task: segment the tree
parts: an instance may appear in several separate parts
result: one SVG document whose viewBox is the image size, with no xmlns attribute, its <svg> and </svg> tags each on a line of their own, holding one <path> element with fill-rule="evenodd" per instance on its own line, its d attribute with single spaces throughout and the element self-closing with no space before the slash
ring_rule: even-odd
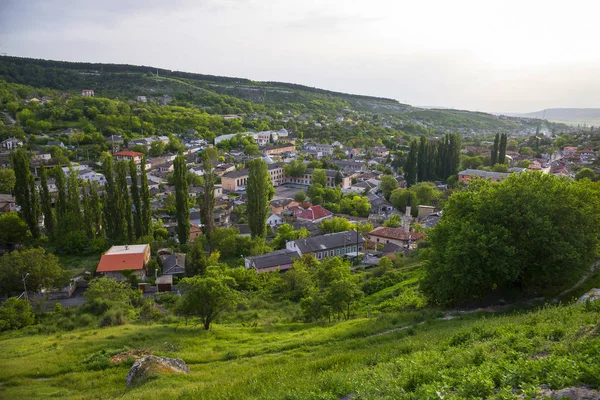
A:
<svg viewBox="0 0 600 400">
<path fill-rule="evenodd" d="M 598 179 L 598 174 L 594 171 L 588 168 L 583 168 L 577 172 L 574 178 L 577 182 L 578 181 L 582 179 L 588 179 L 592 181 L 597 181 Z"/>
<path fill-rule="evenodd" d="M 186 175 L 187 170 L 186 167 L 185 158 L 182 154 L 176 157 L 174 164 L 174 176 L 176 204 L 177 233 L 180 244 L 185 244 L 188 242 L 190 229 L 190 223 L 189 219 L 190 213 L 188 201 L 188 185 Z"/>
<path fill-rule="evenodd" d="M 491 166 L 495 165 L 498 161 L 499 144 L 500 140 L 500 134 L 496 134 L 491 152 Z"/>
<path fill-rule="evenodd" d="M 417 155 L 417 181 L 420 182 L 425 181 L 430 179 L 429 176 L 430 175 L 429 164 L 430 157 L 429 150 L 429 142 L 425 135 L 421 135 L 419 139 L 419 143 Z"/>
<path fill-rule="evenodd" d="M 404 212 L 407 204 L 410 193 L 408 189 L 400 188 L 396 188 L 392 193 L 390 197 L 390 203 L 398 210 Z"/>
<path fill-rule="evenodd" d="M 150 195 L 148 183 L 147 174 L 145 169 L 146 161 L 146 157 L 144 156 L 140 165 L 141 191 L 141 208 L 140 206 L 141 220 L 142 236 L 152 235 L 152 212 L 150 200 Z"/>
<path fill-rule="evenodd" d="M 493 165 L 492 170 L 494 172 L 501 172 L 505 173 L 508 172 L 508 164 L 498 164 L 500 163 Z"/>
<path fill-rule="evenodd" d="M 129 163 L 129 173 L 131 180 L 131 185 L 130 189 L 132 202 L 135 212 L 133 216 L 134 229 L 136 238 L 139 238 L 143 236 L 142 223 L 142 202 L 138 185 L 137 167 L 132 159 Z"/>
<path fill-rule="evenodd" d="M 108 153 L 104 153 L 101 158 L 101 161 L 106 182 L 104 187 L 105 191 L 104 199 L 103 203 L 104 209 L 103 211 L 107 229 L 107 237 L 113 240 L 120 240 L 123 238 L 125 219 L 125 211 L 123 208 L 119 190 L 115 179 L 113 157 Z"/>
<path fill-rule="evenodd" d="M 128 282 L 115 280 L 107 277 L 100 277 L 90 281 L 89 288 L 85 291 L 84 296 L 87 301 L 104 300 L 119 303 L 125 303 L 130 305 L 134 305 L 140 302 L 142 298 L 142 292 L 137 289 L 133 289 Z"/>
<path fill-rule="evenodd" d="M 332 310 L 342 314 L 347 321 L 350 317 L 350 312 L 351 304 L 364 296 L 364 294 L 357 285 L 352 277 L 346 277 L 344 278 L 333 281 L 327 291 L 327 299 L 332 308 Z"/>
<path fill-rule="evenodd" d="M 398 187 L 398 184 L 396 180 L 393 176 L 389 175 L 385 175 L 381 177 L 380 189 L 382 192 L 385 199 L 389 201 L 392 191 Z"/>
<path fill-rule="evenodd" d="M 507 134 L 503 133 L 500 138 L 497 163 L 500 164 L 505 164 L 506 162 L 506 158 L 507 138 Z"/>
<path fill-rule="evenodd" d="M 42 167 L 40 170 L 40 189 L 41 187 L 40 196 L 41 210 L 44 216 L 44 225 L 48 236 L 53 237 L 55 228 L 55 219 L 52 206 L 52 202 L 47 182 L 47 173 L 46 168 Z"/>
<path fill-rule="evenodd" d="M 329 218 L 324 220 L 319 223 L 319 228 L 323 234 L 333 233 L 340 232 L 348 231 L 354 229 L 354 224 L 349 221 L 345 218 L 341 217 L 335 217 Z"/>
<path fill-rule="evenodd" d="M 204 330 L 209 330 L 211 324 L 219 315 L 225 311 L 233 308 L 237 303 L 237 293 L 230 288 L 233 279 L 223 276 L 218 275 L 214 276 L 202 277 L 198 276 L 189 278 L 185 278 L 180 281 L 180 286 L 184 295 L 181 301 L 180 312 L 187 316 L 198 316 L 202 321 Z"/>
<path fill-rule="evenodd" d="M 0 332 L 8 330 L 19 329 L 31 325 L 35 322 L 35 317 L 30 302 L 24 299 L 19 299 L 15 297 L 11 297 L 2 303 L 0 307 Z"/>
<path fill-rule="evenodd" d="M 310 233 L 306 228 L 302 228 L 296 231 L 293 226 L 288 224 L 281 224 L 277 229 L 277 233 L 271 244 L 275 249 L 281 249 L 285 248 L 287 242 L 290 241 L 308 237 Z"/>
<path fill-rule="evenodd" d="M 244 147 L 244 153 L 249 156 L 261 155 L 260 154 L 260 149 L 258 145 L 256 144 L 249 144 Z"/>
<path fill-rule="evenodd" d="M 11 244 L 21 244 L 28 240 L 31 236 L 29 229 L 21 217 L 16 212 L 0 213 L 0 244 L 4 245 Z"/>
<path fill-rule="evenodd" d="M 596 258 L 596 250 L 600 240 L 600 190 L 596 184 L 586 180 L 574 182 L 549 175 L 533 172 L 509 175 L 505 181 L 497 183 L 481 180 L 469 185 L 469 190 L 454 193 L 445 204 L 443 218 L 429 234 L 430 249 L 426 273 L 421 288 L 433 303 L 452 305 L 462 301 L 484 299 L 488 296 L 529 295 L 557 293 L 565 285 L 578 280 Z"/>
<path fill-rule="evenodd" d="M 294 200 L 300 203 L 303 203 L 306 199 L 306 193 L 303 191 L 301 190 L 294 195 Z"/>
<path fill-rule="evenodd" d="M 327 177 L 326 172 L 322 169 L 316 168 L 312 170 L 311 179 L 311 184 L 314 185 L 321 185 L 322 187 L 326 187 L 327 185 Z"/>
<path fill-rule="evenodd" d="M 150 147 L 149 154 L 152 157 L 158 157 L 162 156 L 165 152 L 166 148 L 166 146 L 163 141 L 159 140 L 156 140 L 151 143 Z"/>
<path fill-rule="evenodd" d="M 56 166 L 54 169 L 55 183 L 57 189 L 56 208 L 57 214 L 57 218 L 60 222 L 64 218 L 67 212 L 67 205 L 66 178 L 64 172 L 60 166 Z"/>
<path fill-rule="evenodd" d="M 338 171 L 337 170 L 335 177 L 334 182 L 336 186 L 340 186 L 341 185 L 343 181 L 343 177 L 341 173 Z"/>
<path fill-rule="evenodd" d="M 214 220 L 213 215 L 215 203 L 215 198 L 214 194 L 215 190 L 214 174 L 214 170 L 212 162 L 218 157 L 218 152 L 212 148 L 207 148 L 202 153 L 202 162 L 204 173 L 203 191 L 198 198 L 199 202 L 204 234 L 209 238 L 214 230 Z"/>
<path fill-rule="evenodd" d="M 205 275 L 208 264 L 206 255 L 204 249 L 204 243 L 203 239 L 199 237 L 191 243 L 190 249 L 186 256 L 185 263 L 185 271 L 187 276 L 201 275 Z"/>
<path fill-rule="evenodd" d="M 293 160 L 288 164 L 284 165 L 284 171 L 286 176 L 291 177 L 303 177 L 306 171 L 306 164 L 305 164 L 300 160 Z"/>
<path fill-rule="evenodd" d="M 0 193 L 11 193 L 13 192 L 16 181 L 15 173 L 13 169 L 9 168 L 0 168 Z"/>
<path fill-rule="evenodd" d="M 24 220 L 28 226 L 33 237 L 35 238 L 39 237 L 39 233 L 38 218 L 39 214 L 37 193 L 32 175 L 30 169 L 29 157 L 24 149 L 20 148 L 10 153 L 10 158 L 15 175 L 16 182 L 20 184 L 16 184 L 14 189 L 15 201 L 21 208 L 20 212 Z"/>
<path fill-rule="evenodd" d="M 116 182 L 117 186 L 119 203 L 117 205 L 123 212 L 127 233 L 127 239 L 130 244 L 134 242 L 133 216 L 132 209 L 132 204 L 128 188 L 127 182 L 128 164 L 126 160 L 117 161 L 117 178 Z"/>
<path fill-rule="evenodd" d="M 461 161 L 461 169 L 480 169 L 483 165 L 483 158 L 480 156 L 464 156 Z"/>
<path fill-rule="evenodd" d="M 418 146 L 416 140 L 412 140 L 410 144 L 410 148 L 408 156 L 404 166 L 404 177 L 409 187 L 417 181 L 417 160 Z"/>
<path fill-rule="evenodd" d="M 25 282 L 28 290 L 37 293 L 43 288 L 51 288 L 58 284 L 63 283 L 65 279 L 65 274 L 55 255 L 46 253 L 44 249 L 40 248 L 33 248 L 23 250 L 10 252 L 0 257 L 0 291 L 2 294 L 19 293 L 23 291 L 23 279 L 28 274 Z"/>
<path fill-rule="evenodd" d="M 393 214 L 384 222 L 384 226 L 387 227 L 400 227 L 402 224 L 402 218 L 397 214 Z"/>
<path fill-rule="evenodd" d="M 266 221 L 270 210 L 269 201 L 273 198 L 275 191 L 271 183 L 271 179 L 269 173 L 267 163 L 263 160 L 258 158 L 252 160 L 248 163 L 249 171 L 247 190 L 248 201 L 247 202 L 247 207 L 249 227 L 252 238 L 259 237 L 265 238 L 266 234 Z"/>
</svg>

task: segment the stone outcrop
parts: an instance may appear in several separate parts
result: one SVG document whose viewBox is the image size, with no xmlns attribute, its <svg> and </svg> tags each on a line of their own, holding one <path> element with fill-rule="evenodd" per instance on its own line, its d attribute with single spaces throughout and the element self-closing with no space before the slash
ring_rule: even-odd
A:
<svg viewBox="0 0 600 400">
<path fill-rule="evenodd" d="M 190 371 L 188 366 L 183 360 L 176 358 L 169 358 L 150 355 L 137 360 L 132 366 L 126 378 L 126 383 L 127 387 L 130 387 L 156 377 L 163 374 L 174 373 L 189 373 Z"/>
<path fill-rule="evenodd" d="M 585 303 L 589 300 L 590 301 L 596 301 L 600 300 L 600 289 L 596 288 L 594 288 L 582 296 L 578 299 L 578 303 Z"/>
</svg>

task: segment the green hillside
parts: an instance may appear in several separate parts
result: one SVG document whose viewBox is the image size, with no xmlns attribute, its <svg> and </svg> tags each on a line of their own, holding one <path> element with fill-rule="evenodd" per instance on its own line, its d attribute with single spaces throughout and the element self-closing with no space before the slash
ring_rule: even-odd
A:
<svg viewBox="0 0 600 400">
<path fill-rule="evenodd" d="M 544 385 L 552 389 L 583 385 L 600 386 L 600 365 L 597 359 L 600 349 L 600 308 L 596 306 L 571 305 L 548 307 L 527 313 L 494 316 L 483 313 L 445 318 L 429 313 L 410 313 L 352 320 L 335 324 L 266 323 L 253 327 L 237 324 L 217 325 L 210 331 L 202 331 L 200 327 L 180 324 L 132 325 L 90 330 L 79 330 L 64 334 L 23 336 L 18 332 L 0 336 L 4 356 L 0 369 L 0 398 L 112 398 L 157 399 L 168 398 L 191 399 L 338 399 L 342 398 L 363 399 L 417 399 L 436 398 L 459 399 L 482 398 L 505 399 L 530 398 Z M 192 368 L 189 375 L 164 375 L 132 389 L 125 389 L 125 377 L 134 360 L 130 358 L 121 363 L 111 362 L 112 357 L 132 350 L 183 359 Z"/>
<path fill-rule="evenodd" d="M 455 131 L 466 133 L 486 133 L 500 131 L 509 131 L 517 133 L 532 133 L 539 124 L 540 120 L 509 117 L 500 117 L 485 113 L 454 110 L 426 110 L 412 107 L 392 99 L 341 93 L 288 83 L 274 82 L 259 82 L 241 78 L 234 78 L 166 70 L 155 67 L 112 64 L 79 63 L 0 56 L 0 79 L 37 88 L 49 88 L 77 95 L 84 89 L 93 89 L 97 96 L 133 100 L 140 96 L 154 97 L 166 94 L 175 98 L 178 104 L 202 108 L 211 113 L 221 114 L 242 113 L 268 113 L 273 116 L 278 112 L 291 115 L 310 114 L 315 117 L 342 115 L 353 111 L 357 113 L 356 117 L 363 119 L 369 114 L 381 115 L 381 123 L 400 128 L 407 126 L 409 132 L 417 127 L 428 129 L 437 134 Z"/>
</svg>

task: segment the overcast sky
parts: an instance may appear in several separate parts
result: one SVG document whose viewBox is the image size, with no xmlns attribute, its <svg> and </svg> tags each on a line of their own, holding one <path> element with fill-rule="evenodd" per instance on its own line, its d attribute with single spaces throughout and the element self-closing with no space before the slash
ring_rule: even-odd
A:
<svg viewBox="0 0 600 400">
<path fill-rule="evenodd" d="M 451 0 L 433 1 L 373 0 L 367 1 L 335 0 L 0 0 L 0 53 L 17 56 L 62 60 L 150 65 L 174 70 L 303 84 L 338 91 L 388 97 L 414 105 L 432 105 L 483 111 L 526 112 L 555 107 L 600 107 L 599 5 L 595 1 L 523 0 Z"/>
</svg>

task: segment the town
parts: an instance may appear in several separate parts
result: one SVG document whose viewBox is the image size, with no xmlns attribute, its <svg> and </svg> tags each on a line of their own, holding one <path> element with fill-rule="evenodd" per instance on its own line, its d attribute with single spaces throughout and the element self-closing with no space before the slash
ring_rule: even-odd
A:
<svg viewBox="0 0 600 400">
<path fill-rule="evenodd" d="M 132 89 L 115 96 L 98 82 L 104 72 L 82 68 L 77 72 L 64 72 L 89 84 L 70 90 L 47 89 L 0 76 L 0 297 L 0 331 L 42 335 L 124 329 L 164 325 L 176 343 L 156 333 L 166 347 L 151 351 L 137 340 L 96 356 L 100 371 L 115 363 L 117 371 L 150 354 L 175 354 L 198 330 L 221 333 L 225 329 L 269 329 L 276 326 L 347 326 L 357 320 L 373 321 L 356 331 L 356 337 L 415 330 L 419 323 L 436 324 L 444 307 L 458 307 L 467 314 L 481 307 L 499 307 L 536 298 L 563 300 L 598 281 L 594 272 L 600 231 L 598 201 L 600 127 L 487 114 L 487 125 L 476 127 L 469 119 L 453 127 L 459 112 L 406 110 L 391 100 L 374 98 L 367 108 L 362 98 L 325 97 L 316 109 L 286 102 L 262 105 L 218 94 L 213 99 L 181 92 Z M 236 342 L 245 355 L 231 348 L 203 354 L 210 361 L 243 358 L 255 351 Z M 158 72 L 139 76 L 158 86 L 169 72 Z M 29 60 L 2 58 L 5 72 Z M 586 317 L 598 308 L 580 311 Z M 397 108 L 384 112 L 379 104 Z M 451 341 L 468 341 L 454 334 Z"/>
</svg>

